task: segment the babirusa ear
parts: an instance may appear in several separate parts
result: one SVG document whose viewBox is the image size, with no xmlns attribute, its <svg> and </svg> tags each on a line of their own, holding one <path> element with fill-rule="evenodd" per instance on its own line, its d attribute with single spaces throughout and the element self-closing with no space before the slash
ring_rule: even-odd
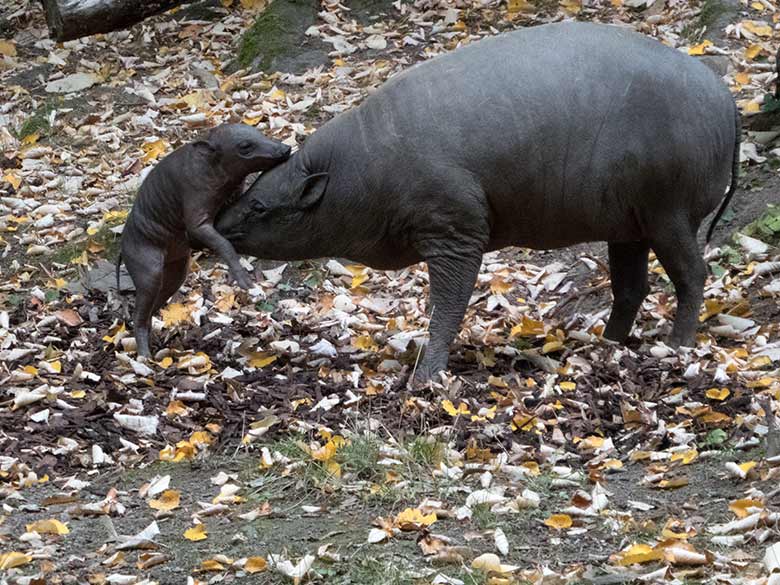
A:
<svg viewBox="0 0 780 585">
<path fill-rule="evenodd" d="M 296 207 L 303 209 L 311 207 L 321 199 L 325 192 L 327 185 L 329 176 L 327 172 L 322 172 L 308 175 L 292 186 L 291 194 L 292 200 L 297 203 Z"/>
</svg>

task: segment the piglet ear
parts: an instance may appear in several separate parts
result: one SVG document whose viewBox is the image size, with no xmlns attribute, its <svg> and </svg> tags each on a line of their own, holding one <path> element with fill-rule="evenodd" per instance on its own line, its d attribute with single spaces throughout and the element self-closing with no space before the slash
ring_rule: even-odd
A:
<svg viewBox="0 0 780 585">
<path fill-rule="evenodd" d="M 329 178 L 328 172 L 309 174 L 292 185 L 290 196 L 295 203 L 297 208 L 304 209 L 311 207 L 321 199 L 325 192 Z"/>
</svg>

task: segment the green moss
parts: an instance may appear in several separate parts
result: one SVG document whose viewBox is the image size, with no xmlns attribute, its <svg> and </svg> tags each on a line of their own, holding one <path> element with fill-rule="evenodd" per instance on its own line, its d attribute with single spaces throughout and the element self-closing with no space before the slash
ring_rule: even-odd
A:
<svg viewBox="0 0 780 585">
<path fill-rule="evenodd" d="M 98 253 L 108 261 L 115 262 L 118 258 L 121 239 L 119 235 L 111 231 L 112 227 L 123 220 L 119 219 L 104 224 L 94 235 L 68 243 L 60 247 L 51 257 L 52 263 L 67 264 L 95 245 L 104 249 Z"/>
<path fill-rule="evenodd" d="M 692 41 L 698 39 L 706 30 L 710 29 L 721 16 L 728 13 L 732 10 L 726 3 L 721 0 L 704 0 L 701 5 L 701 9 L 696 19 L 686 25 L 681 32 L 682 36 Z"/>
<path fill-rule="evenodd" d="M 275 0 L 257 19 L 255 23 L 244 35 L 239 49 L 238 62 L 242 67 L 255 67 L 265 70 L 270 69 L 274 60 L 297 47 L 303 39 L 307 28 L 316 22 L 319 3 L 311 0 Z"/>
<path fill-rule="evenodd" d="M 759 239 L 771 245 L 780 246 L 780 206 L 776 205 L 769 205 L 767 211 L 759 218 L 745 227 L 743 231 L 746 235 Z"/>
<path fill-rule="evenodd" d="M 48 100 L 45 104 L 42 105 L 25 120 L 17 132 L 17 136 L 20 140 L 37 133 L 41 136 L 48 135 L 51 129 L 49 121 L 49 117 L 51 113 L 56 107 L 56 103 L 52 100 Z"/>
</svg>

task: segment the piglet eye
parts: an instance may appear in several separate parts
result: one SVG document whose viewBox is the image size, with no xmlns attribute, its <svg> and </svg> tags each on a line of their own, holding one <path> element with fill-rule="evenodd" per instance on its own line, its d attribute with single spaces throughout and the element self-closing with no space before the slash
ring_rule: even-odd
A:
<svg viewBox="0 0 780 585">
<path fill-rule="evenodd" d="M 248 153 L 253 149 L 253 145 L 252 142 L 248 141 L 244 141 L 238 144 L 238 151 L 244 154 Z"/>
</svg>

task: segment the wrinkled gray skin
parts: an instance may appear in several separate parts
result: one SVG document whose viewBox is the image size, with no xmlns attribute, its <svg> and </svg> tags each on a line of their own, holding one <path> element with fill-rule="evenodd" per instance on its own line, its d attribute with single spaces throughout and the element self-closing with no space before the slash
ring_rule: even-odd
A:
<svg viewBox="0 0 780 585">
<path fill-rule="evenodd" d="M 652 246 L 677 290 L 678 309 L 670 343 L 693 345 L 706 271 L 695 237 L 701 222 L 724 197 L 738 150 L 738 119 L 731 93 L 711 71 L 692 58 L 637 33 L 610 26 L 579 23 L 559 23 L 517 31 L 481 41 L 419 65 L 390 80 L 360 106 L 335 118 L 318 130 L 290 160 L 260 177 L 250 189 L 217 218 L 217 229 L 230 238 L 237 251 L 265 258 L 285 260 L 335 256 L 349 258 L 379 269 L 398 269 L 423 260 L 429 265 L 431 303 L 430 342 L 415 378 L 424 381 L 447 366 L 449 346 L 460 326 L 484 252 L 512 245 L 546 250 L 591 241 L 608 241 L 614 305 L 604 336 L 625 341 L 646 292 L 648 252 Z"/>
<path fill-rule="evenodd" d="M 241 124 L 225 124 L 212 129 L 206 138 L 183 146 L 166 157 L 151 171 L 142 184 L 122 234 L 120 259 L 117 265 L 117 282 L 120 262 L 124 260 L 136 288 L 134 325 L 138 355 L 150 356 L 149 334 L 152 317 L 180 287 L 187 276 L 191 246 L 211 248 L 228 264 L 232 276 L 241 288 L 251 288 L 251 275 L 239 264 L 239 258 L 230 242 L 216 231 L 213 224 L 216 214 L 226 203 L 239 194 L 245 177 L 251 173 L 267 170 L 289 158 L 290 146 L 266 137 L 253 127 Z"/>
</svg>

